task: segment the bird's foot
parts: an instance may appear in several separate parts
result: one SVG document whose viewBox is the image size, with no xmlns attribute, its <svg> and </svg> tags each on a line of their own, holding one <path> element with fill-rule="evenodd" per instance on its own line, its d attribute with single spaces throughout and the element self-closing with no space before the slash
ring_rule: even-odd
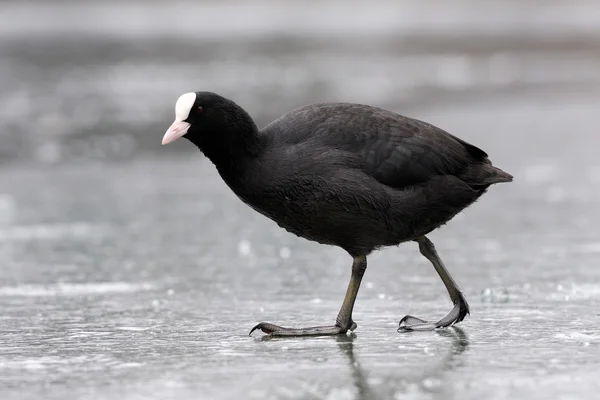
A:
<svg viewBox="0 0 600 400">
<path fill-rule="evenodd" d="M 400 320 L 398 331 L 400 332 L 415 331 L 427 331 L 439 328 L 445 328 L 460 322 L 470 313 L 468 304 L 462 293 L 458 293 L 458 299 L 455 303 L 453 308 L 447 315 L 437 322 L 430 322 L 413 316 L 407 315 Z"/>
<path fill-rule="evenodd" d="M 357 328 L 357 324 L 351 321 L 350 328 L 344 328 L 338 325 L 326 326 L 319 326 L 303 328 L 289 328 L 283 327 L 269 323 L 262 322 L 253 327 L 249 334 L 250 335 L 256 330 L 260 330 L 270 336 L 275 336 L 279 337 L 288 336 L 323 336 L 345 334 L 348 330 L 352 331 Z"/>
</svg>

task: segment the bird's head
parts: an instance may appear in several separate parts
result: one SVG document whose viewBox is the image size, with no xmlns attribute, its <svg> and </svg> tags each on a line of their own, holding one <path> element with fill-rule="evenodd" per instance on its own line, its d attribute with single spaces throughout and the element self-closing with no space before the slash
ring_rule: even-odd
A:
<svg viewBox="0 0 600 400">
<path fill-rule="evenodd" d="M 162 140 L 163 145 L 171 143 L 183 137 L 197 144 L 201 143 L 207 139 L 212 135 L 217 135 L 222 134 L 231 129 L 239 128 L 240 116 L 247 116 L 244 110 L 232 101 L 212 92 L 188 92 L 180 96 L 177 100 L 175 106 L 175 119 L 166 132 Z"/>
</svg>

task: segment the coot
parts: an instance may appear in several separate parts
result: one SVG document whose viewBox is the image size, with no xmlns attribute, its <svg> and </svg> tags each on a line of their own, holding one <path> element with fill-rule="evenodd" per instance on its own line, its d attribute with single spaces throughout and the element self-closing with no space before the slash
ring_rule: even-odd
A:
<svg viewBox="0 0 600 400">
<path fill-rule="evenodd" d="M 303 328 L 287 328 L 262 321 L 252 329 L 276 336 L 337 335 L 356 328 L 352 312 L 361 281 L 367 266 L 367 257 L 373 250 L 410 241 L 418 242 L 420 253 L 431 262 L 446 288 L 455 307 L 437 323 L 406 315 L 400 322 L 398 330 L 426 330 L 449 326 L 462 321 L 469 312 L 469 307 L 462 292 L 443 264 L 427 234 L 444 224 L 484 194 L 491 184 L 513 181 L 511 175 L 493 166 L 484 151 L 430 124 L 367 105 L 344 103 L 327 103 L 304 106 L 281 117 L 260 130 L 247 112 L 231 100 L 210 92 L 191 92 L 181 95 L 175 105 L 175 120 L 164 135 L 162 143 L 167 144 L 184 137 L 197 146 L 216 167 L 223 180 L 243 202 L 297 236 L 323 244 L 339 246 L 353 257 L 350 282 L 335 324 Z"/>
</svg>

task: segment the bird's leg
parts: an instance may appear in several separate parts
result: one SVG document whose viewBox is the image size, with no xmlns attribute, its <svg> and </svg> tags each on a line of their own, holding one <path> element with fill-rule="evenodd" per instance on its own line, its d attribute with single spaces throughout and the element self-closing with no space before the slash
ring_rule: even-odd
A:
<svg viewBox="0 0 600 400">
<path fill-rule="evenodd" d="M 450 326 L 463 320 L 469 312 L 469 307 L 465 298 L 457 284 L 451 276 L 440 259 L 432 242 L 427 237 L 423 236 L 415 240 L 419 245 L 420 252 L 424 256 L 432 263 L 436 271 L 442 280 L 454 305 L 453 309 L 444 317 L 437 322 L 430 322 L 408 315 L 401 319 L 399 325 L 398 331 L 427 330 Z"/>
<path fill-rule="evenodd" d="M 347 290 L 343 303 L 337 317 L 335 325 L 327 326 L 319 326 L 304 328 L 287 328 L 264 322 L 260 323 L 250 330 L 250 334 L 258 329 L 272 336 L 308 336 L 331 335 L 344 334 L 349 330 L 353 331 L 357 326 L 352 319 L 352 312 L 361 281 L 367 266 L 366 256 L 356 256 L 353 261 L 351 278 Z"/>
</svg>

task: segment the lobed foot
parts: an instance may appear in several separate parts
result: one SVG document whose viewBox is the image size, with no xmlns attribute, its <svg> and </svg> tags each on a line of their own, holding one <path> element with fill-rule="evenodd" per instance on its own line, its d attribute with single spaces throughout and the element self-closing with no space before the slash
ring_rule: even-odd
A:
<svg viewBox="0 0 600 400">
<path fill-rule="evenodd" d="M 319 326 L 303 328 L 289 328 L 283 327 L 269 323 L 262 322 L 253 327 L 249 334 L 250 336 L 255 330 L 259 330 L 271 336 L 283 337 L 284 336 L 290 337 L 295 336 L 328 336 L 333 335 L 344 334 L 349 330 L 337 325 L 327 326 Z M 349 329 L 351 332 L 358 326 L 353 322 Z"/>
<path fill-rule="evenodd" d="M 437 322 L 430 322 L 413 316 L 407 315 L 400 320 L 398 330 L 399 332 L 414 331 L 427 331 L 451 326 L 462 321 L 469 313 L 469 307 L 467 302 L 463 295 L 459 291 L 458 299 L 453 308 L 447 315 Z"/>
</svg>

